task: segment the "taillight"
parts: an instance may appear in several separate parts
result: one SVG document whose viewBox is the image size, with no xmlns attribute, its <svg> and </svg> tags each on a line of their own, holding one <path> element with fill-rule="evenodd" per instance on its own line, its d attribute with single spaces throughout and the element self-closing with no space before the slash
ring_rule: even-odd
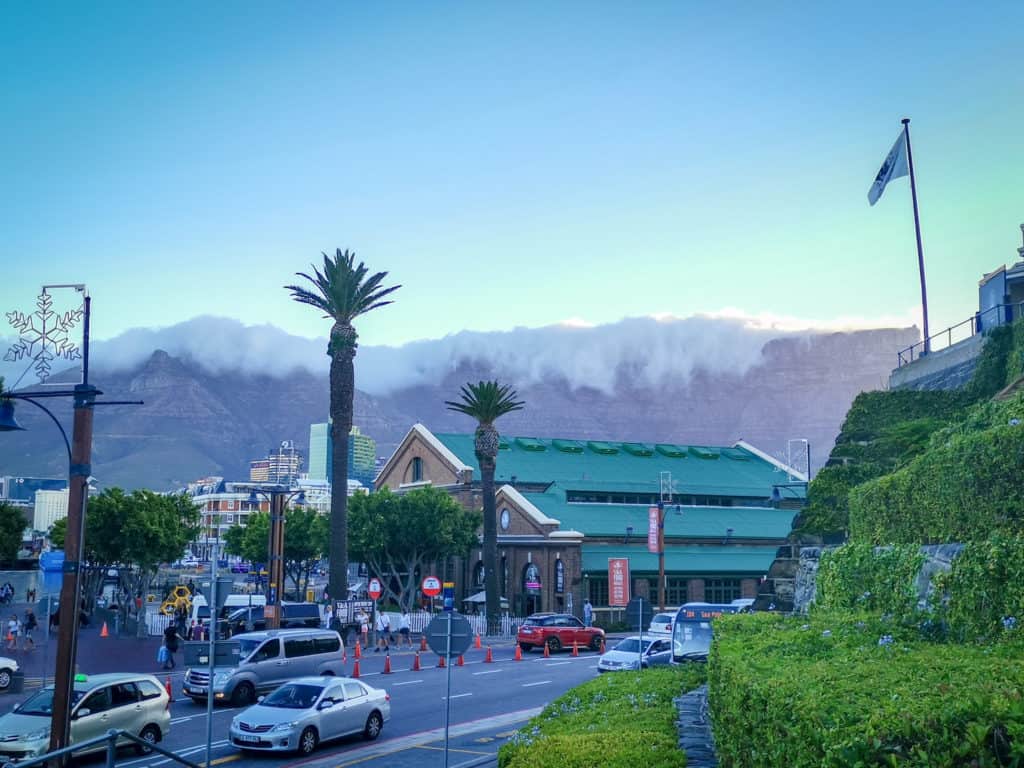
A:
<svg viewBox="0 0 1024 768">
<path fill-rule="evenodd" d="M 388 702 L 390 701 L 390 696 L 389 694 L 385 692 L 385 701 Z"/>
</svg>

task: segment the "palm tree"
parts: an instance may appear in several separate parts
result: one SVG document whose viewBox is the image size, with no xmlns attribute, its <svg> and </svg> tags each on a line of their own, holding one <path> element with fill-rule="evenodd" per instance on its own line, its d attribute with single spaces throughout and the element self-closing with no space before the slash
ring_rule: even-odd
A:
<svg viewBox="0 0 1024 768">
<path fill-rule="evenodd" d="M 348 470 L 348 444 L 353 418 L 354 384 L 354 359 L 357 349 L 357 333 L 352 324 L 354 318 L 393 302 L 382 300 L 401 286 L 380 287 L 388 272 L 379 272 L 369 276 L 367 267 L 361 262 L 354 266 L 355 254 L 337 249 L 334 258 L 324 253 L 323 272 L 312 265 L 314 275 L 295 273 L 311 282 L 315 290 L 293 285 L 285 286 L 295 301 L 311 305 L 324 312 L 324 317 L 333 319 L 327 353 L 331 359 L 330 376 L 330 401 L 332 460 L 330 476 L 332 490 L 331 501 L 329 558 L 330 562 L 328 591 L 332 599 L 346 599 L 348 595 L 347 510 Z"/>
<path fill-rule="evenodd" d="M 523 408 L 524 402 L 516 400 L 517 394 L 509 385 L 501 385 L 496 381 L 481 381 L 475 385 L 470 383 L 461 387 L 461 402 L 444 401 L 448 409 L 468 415 L 479 422 L 475 432 L 474 451 L 480 468 L 483 500 L 483 559 L 484 563 L 487 630 L 489 634 L 495 634 L 500 630 L 499 607 L 496 506 L 494 482 L 497 455 L 499 447 L 499 434 L 493 423 L 501 416 Z"/>
</svg>

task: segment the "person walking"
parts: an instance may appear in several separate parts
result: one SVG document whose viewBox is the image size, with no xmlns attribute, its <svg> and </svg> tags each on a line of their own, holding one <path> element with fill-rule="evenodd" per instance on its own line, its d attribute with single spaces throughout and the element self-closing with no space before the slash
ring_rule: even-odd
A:
<svg viewBox="0 0 1024 768">
<path fill-rule="evenodd" d="M 591 627 L 593 620 L 593 608 L 589 598 L 584 601 L 583 612 L 584 623 L 586 627 Z"/>
<path fill-rule="evenodd" d="M 175 669 L 174 653 L 178 650 L 180 637 L 176 622 L 170 622 L 164 632 L 164 645 L 167 650 L 167 659 L 163 667 L 165 669 Z"/>
<path fill-rule="evenodd" d="M 21 626 L 16 614 L 12 614 L 7 625 L 7 649 L 15 652 L 18 648 L 18 641 L 21 631 Z"/>
<path fill-rule="evenodd" d="M 24 650 L 29 651 L 34 650 L 35 646 L 33 635 L 33 631 L 39 626 L 34 612 L 30 607 L 25 610 L 24 620 L 22 626 L 22 631 L 24 638 Z"/>
<path fill-rule="evenodd" d="M 400 645 L 403 644 L 412 647 L 411 634 L 411 618 L 409 614 L 408 609 L 403 607 L 400 618 L 399 630 L 400 638 Z"/>
<path fill-rule="evenodd" d="M 390 633 L 390 628 L 389 619 L 384 611 L 380 611 L 377 616 L 376 627 L 377 636 L 376 641 L 377 646 L 373 652 L 378 653 L 383 648 L 384 652 L 389 652 L 389 642 L 388 637 Z"/>
<path fill-rule="evenodd" d="M 364 610 L 360 609 L 359 610 L 356 616 L 360 631 L 360 640 L 363 649 L 368 649 L 369 623 L 369 617 Z"/>
</svg>

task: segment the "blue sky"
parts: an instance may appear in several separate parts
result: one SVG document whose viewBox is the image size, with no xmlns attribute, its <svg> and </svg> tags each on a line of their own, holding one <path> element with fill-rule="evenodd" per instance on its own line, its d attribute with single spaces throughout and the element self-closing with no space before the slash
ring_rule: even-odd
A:
<svg viewBox="0 0 1024 768">
<path fill-rule="evenodd" d="M 1014 260 L 1024 214 L 1024 71 L 1019 60 L 1024 4 L 898 4 L 654 3 L 183 3 L 6 3 L 0 11 L 0 177 L 0 310 L 30 309 L 41 283 L 87 282 L 94 300 L 93 336 L 107 339 L 133 326 L 168 326 L 202 314 L 222 315 L 310 337 L 326 335 L 328 325 L 310 308 L 292 303 L 282 288 L 328 248 L 347 247 L 403 285 L 395 303 L 361 321 L 363 343 L 394 344 L 456 332 L 545 325 L 575 318 L 594 324 L 658 312 L 682 316 L 731 308 L 747 313 L 812 319 L 910 317 L 920 304 L 909 183 L 897 179 L 872 209 L 865 195 L 905 116 L 911 117 L 934 331 L 971 314 L 981 273 Z"/>
</svg>

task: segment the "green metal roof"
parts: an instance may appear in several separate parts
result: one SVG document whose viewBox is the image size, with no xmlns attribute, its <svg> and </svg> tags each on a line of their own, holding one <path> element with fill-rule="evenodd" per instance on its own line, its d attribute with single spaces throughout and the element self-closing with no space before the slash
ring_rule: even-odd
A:
<svg viewBox="0 0 1024 768">
<path fill-rule="evenodd" d="M 771 546 L 665 546 L 665 572 L 703 575 L 711 573 L 735 575 L 761 575 L 767 572 L 775 557 L 778 548 Z M 628 557 L 632 574 L 658 571 L 658 554 L 648 552 L 645 545 L 616 545 L 584 544 L 582 548 L 583 572 L 606 574 L 608 570 L 608 558 Z"/>
<path fill-rule="evenodd" d="M 514 476 L 522 483 L 557 483 L 570 490 L 593 489 L 596 482 L 603 489 L 631 488 L 659 491 L 661 471 L 670 471 L 678 493 L 770 497 L 773 485 L 789 481 L 786 475 L 769 462 L 742 448 L 586 440 L 503 436 L 497 458 L 496 481 L 506 483 Z M 479 467 L 473 450 L 474 434 L 435 434 L 436 438 L 474 471 L 474 479 L 479 480 Z M 793 488 L 786 491 L 786 498 L 803 495 L 802 489 Z"/>
<path fill-rule="evenodd" d="M 723 539 L 728 528 L 733 528 L 731 539 L 785 539 L 790 533 L 796 510 L 767 507 L 714 507 L 680 506 L 678 515 L 675 505 L 670 505 L 665 516 L 665 537 Z M 643 505 L 575 503 L 565 502 L 565 491 L 556 486 L 543 493 L 529 493 L 523 495 L 547 516 L 559 519 L 561 530 L 576 530 L 589 537 L 604 536 L 624 536 L 628 525 L 633 527 L 633 535 L 645 540 L 648 526 L 648 507 Z"/>
</svg>

